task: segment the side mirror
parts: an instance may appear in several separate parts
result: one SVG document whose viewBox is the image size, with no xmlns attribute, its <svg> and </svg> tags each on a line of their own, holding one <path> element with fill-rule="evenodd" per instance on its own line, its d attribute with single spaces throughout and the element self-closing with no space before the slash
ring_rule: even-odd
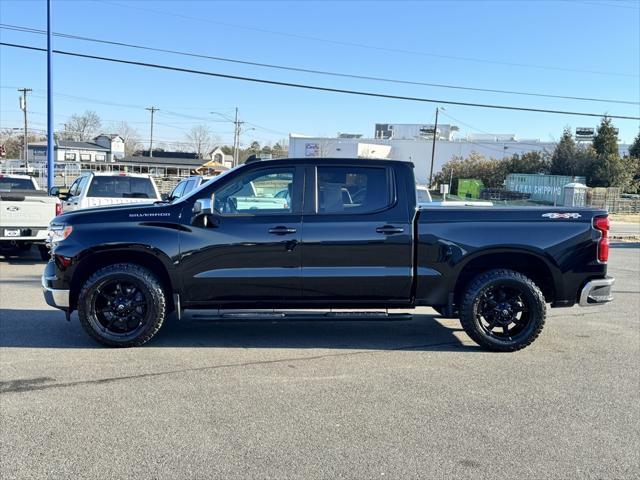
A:
<svg viewBox="0 0 640 480">
<path fill-rule="evenodd" d="M 212 195 L 212 198 L 202 198 L 195 201 L 193 206 L 192 213 L 194 216 L 207 215 L 211 215 L 214 211 L 213 202 L 214 200 Z"/>
<path fill-rule="evenodd" d="M 49 189 L 49 195 L 59 197 L 61 193 L 60 190 L 60 188 L 56 186 L 54 186 Z"/>
<path fill-rule="evenodd" d="M 169 201 L 171 199 L 170 195 L 166 193 L 162 193 L 161 196 L 161 200 L 164 201 Z"/>
<path fill-rule="evenodd" d="M 213 193 L 210 198 L 202 198 L 195 201 L 192 210 L 192 224 L 195 225 L 205 227 L 205 228 L 209 227 L 213 228 L 219 226 L 219 220 L 217 216 L 215 216 L 215 196 Z"/>
</svg>

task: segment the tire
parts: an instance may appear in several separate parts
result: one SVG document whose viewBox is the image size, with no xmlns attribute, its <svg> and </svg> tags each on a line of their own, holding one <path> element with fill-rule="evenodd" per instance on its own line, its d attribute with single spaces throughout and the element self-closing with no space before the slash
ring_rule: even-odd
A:
<svg viewBox="0 0 640 480">
<path fill-rule="evenodd" d="M 86 281 L 81 289 L 78 300 L 78 313 L 81 325 L 92 338 L 104 345 L 114 347 L 133 347 L 142 345 L 154 337 L 163 324 L 166 314 L 166 298 L 164 290 L 154 274 L 142 266 L 126 263 L 119 263 L 99 269 Z"/>
<path fill-rule="evenodd" d="M 47 261 L 51 258 L 49 250 L 45 245 L 38 245 L 38 249 L 41 260 L 46 261 Z"/>
<path fill-rule="evenodd" d="M 544 326 L 546 315 L 546 305 L 544 297 L 537 285 L 529 278 L 517 272 L 504 269 L 498 269 L 483 273 L 473 279 L 464 293 L 460 308 L 460 321 L 465 331 L 477 344 L 492 351 L 511 352 L 525 348 L 539 336 Z"/>
</svg>

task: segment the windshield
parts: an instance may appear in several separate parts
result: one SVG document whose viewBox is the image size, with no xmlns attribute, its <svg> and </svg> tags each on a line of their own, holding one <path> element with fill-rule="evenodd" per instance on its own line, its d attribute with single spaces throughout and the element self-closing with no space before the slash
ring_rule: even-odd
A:
<svg viewBox="0 0 640 480">
<path fill-rule="evenodd" d="M 152 183 L 151 179 L 147 178 L 118 176 L 95 176 L 92 181 L 86 197 L 119 198 L 146 198 L 151 199 L 156 198 L 156 193 Z"/>
<path fill-rule="evenodd" d="M 29 178 L 15 178 L 0 176 L 0 191 L 6 192 L 10 192 L 16 190 L 36 190 L 33 181 Z"/>
<path fill-rule="evenodd" d="M 185 195 L 179 198 L 173 199 L 171 203 L 176 203 L 179 201 L 183 201 L 188 199 L 197 194 L 204 188 L 214 183 L 228 175 L 230 173 L 238 169 L 243 165 L 239 165 L 232 168 L 218 175 L 203 183 L 197 188 L 193 190 Z"/>
</svg>

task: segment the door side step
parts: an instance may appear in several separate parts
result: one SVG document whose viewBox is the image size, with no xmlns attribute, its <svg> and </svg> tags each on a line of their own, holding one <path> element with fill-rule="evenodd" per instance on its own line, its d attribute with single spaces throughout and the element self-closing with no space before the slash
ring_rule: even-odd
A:
<svg viewBox="0 0 640 480">
<path fill-rule="evenodd" d="M 221 310 L 216 313 L 194 313 L 187 316 L 194 320 L 222 320 L 245 321 L 259 321 L 263 320 L 280 321 L 389 321 L 404 321 L 411 320 L 414 316 L 410 313 L 393 313 L 374 311 L 334 311 L 324 312 L 320 311 L 316 312 L 274 311 L 241 311 L 226 312 Z"/>
</svg>

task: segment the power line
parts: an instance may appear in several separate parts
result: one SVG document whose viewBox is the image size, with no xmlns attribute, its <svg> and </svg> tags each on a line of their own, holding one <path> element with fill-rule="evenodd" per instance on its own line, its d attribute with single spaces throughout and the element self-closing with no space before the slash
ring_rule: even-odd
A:
<svg viewBox="0 0 640 480">
<path fill-rule="evenodd" d="M 168 16 L 175 18 L 179 18 L 220 25 L 237 29 L 241 29 L 294 38 L 321 42 L 345 46 L 389 52 L 431 57 L 480 63 L 486 63 L 514 67 L 519 67 L 548 70 L 565 71 L 612 76 L 620 76 L 637 78 L 639 75 L 619 72 L 607 72 L 543 65 L 519 63 L 495 60 L 456 56 L 388 47 L 384 47 L 373 45 L 324 38 L 287 32 L 278 31 L 238 24 L 216 21 L 205 18 L 192 16 L 173 12 L 169 12 L 131 5 L 125 5 L 115 2 L 102 0 L 101 3 L 117 6 L 121 8 L 132 8 L 140 10 Z"/>
<path fill-rule="evenodd" d="M 407 85 L 422 86 L 459 90 L 526 96 L 561 99 L 580 101 L 611 103 L 621 104 L 640 105 L 640 102 L 612 99 L 549 94 L 499 89 L 495 89 L 406 80 L 383 77 L 354 74 L 339 72 L 280 65 L 208 55 L 162 48 L 94 38 L 62 33 L 53 33 L 54 36 L 70 39 L 137 49 L 178 55 L 244 65 L 256 66 L 265 68 L 329 76 Z M 6 24 L 0 24 L 1 29 L 23 32 L 27 33 L 46 34 L 45 30 Z"/>
<path fill-rule="evenodd" d="M 178 72 L 195 74 L 214 77 L 287 87 L 352 95 L 427 103 L 444 104 L 505 110 L 567 115 L 598 117 L 602 117 L 603 113 L 577 112 L 558 110 L 490 104 L 486 104 L 427 98 L 395 95 L 356 90 L 344 89 L 288 82 L 284 82 L 244 76 L 225 74 L 152 63 L 127 60 L 60 50 L 52 50 L 55 54 L 125 64 Z M 42 48 L 6 42 L 0 42 L 0 46 L 39 51 L 47 51 Z M 640 120 L 640 117 L 632 116 L 607 114 L 606 117 L 614 119 Z"/>
</svg>

